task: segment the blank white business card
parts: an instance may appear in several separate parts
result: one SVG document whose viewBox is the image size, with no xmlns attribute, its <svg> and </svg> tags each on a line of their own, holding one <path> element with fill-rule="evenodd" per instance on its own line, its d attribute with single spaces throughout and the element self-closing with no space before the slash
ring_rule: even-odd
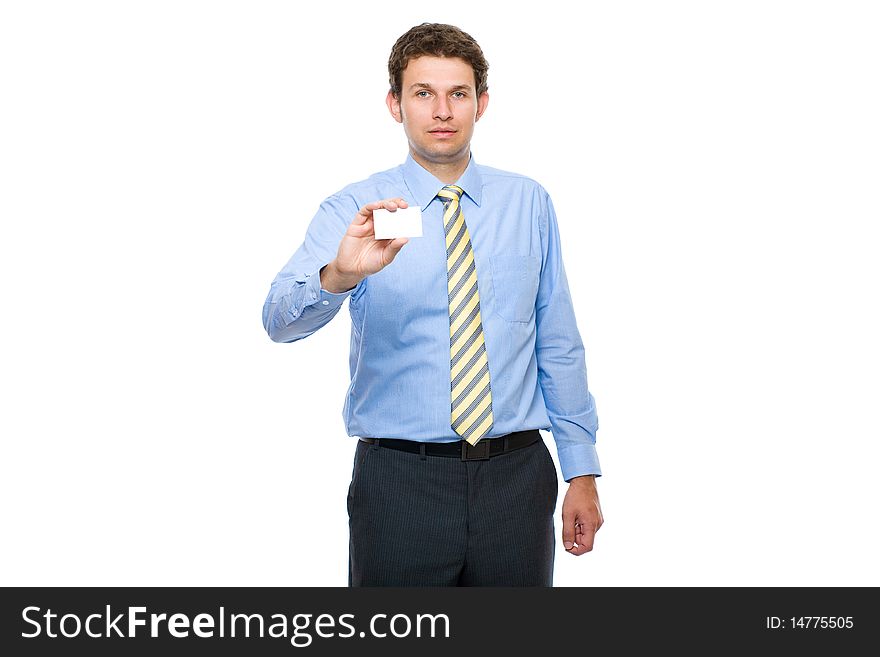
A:
<svg viewBox="0 0 880 657">
<path fill-rule="evenodd" d="M 393 212 L 383 209 L 373 210 L 373 215 L 375 239 L 392 239 L 400 237 L 422 237 L 422 216 L 420 206 L 411 206 L 407 208 L 399 208 Z"/>
</svg>

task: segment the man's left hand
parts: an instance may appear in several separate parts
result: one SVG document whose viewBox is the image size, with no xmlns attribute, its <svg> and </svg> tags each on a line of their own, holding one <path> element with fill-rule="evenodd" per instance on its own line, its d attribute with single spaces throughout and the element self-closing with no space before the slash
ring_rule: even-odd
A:
<svg viewBox="0 0 880 657">
<path fill-rule="evenodd" d="M 562 513 L 563 527 L 562 534 L 563 544 L 568 553 L 579 556 L 593 549 L 594 536 L 603 523 L 603 518 L 596 488 L 595 478 L 592 474 L 572 478 L 569 482 L 569 487 L 563 502 Z"/>
</svg>

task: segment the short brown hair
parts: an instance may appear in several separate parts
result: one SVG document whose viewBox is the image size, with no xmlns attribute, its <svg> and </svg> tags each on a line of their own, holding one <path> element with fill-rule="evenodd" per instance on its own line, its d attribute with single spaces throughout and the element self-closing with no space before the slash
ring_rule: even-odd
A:
<svg viewBox="0 0 880 657">
<path fill-rule="evenodd" d="M 390 89 L 395 98 L 400 98 L 403 72 L 410 60 L 421 56 L 458 57 L 469 63 L 473 69 L 477 96 L 488 90 L 487 74 L 489 66 L 479 45 L 471 36 L 453 25 L 434 23 L 423 23 L 412 28 L 400 37 L 393 46 L 388 63 Z"/>
</svg>

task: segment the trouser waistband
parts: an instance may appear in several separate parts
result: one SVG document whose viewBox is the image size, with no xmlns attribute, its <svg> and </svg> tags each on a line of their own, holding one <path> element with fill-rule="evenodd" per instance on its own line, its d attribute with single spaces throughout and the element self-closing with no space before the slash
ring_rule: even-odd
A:
<svg viewBox="0 0 880 657">
<path fill-rule="evenodd" d="M 495 456 L 531 445 L 542 439 L 539 430 L 533 429 L 508 434 L 491 438 L 483 438 L 473 446 L 463 440 L 449 442 L 435 443 L 392 438 L 359 438 L 365 442 L 382 447 L 430 456 L 457 457 L 463 460 L 485 460 Z"/>
</svg>

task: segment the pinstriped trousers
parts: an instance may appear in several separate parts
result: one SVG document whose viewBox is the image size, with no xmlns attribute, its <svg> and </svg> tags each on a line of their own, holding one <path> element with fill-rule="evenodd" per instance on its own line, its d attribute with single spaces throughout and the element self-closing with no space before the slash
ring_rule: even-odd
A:
<svg viewBox="0 0 880 657">
<path fill-rule="evenodd" d="M 558 492 L 557 469 L 543 438 L 532 445 L 483 460 L 463 461 L 455 457 L 428 456 L 391 449 L 358 440 L 347 500 L 350 533 L 349 554 L 349 586 L 552 586 L 555 545 L 554 514 Z"/>
</svg>

